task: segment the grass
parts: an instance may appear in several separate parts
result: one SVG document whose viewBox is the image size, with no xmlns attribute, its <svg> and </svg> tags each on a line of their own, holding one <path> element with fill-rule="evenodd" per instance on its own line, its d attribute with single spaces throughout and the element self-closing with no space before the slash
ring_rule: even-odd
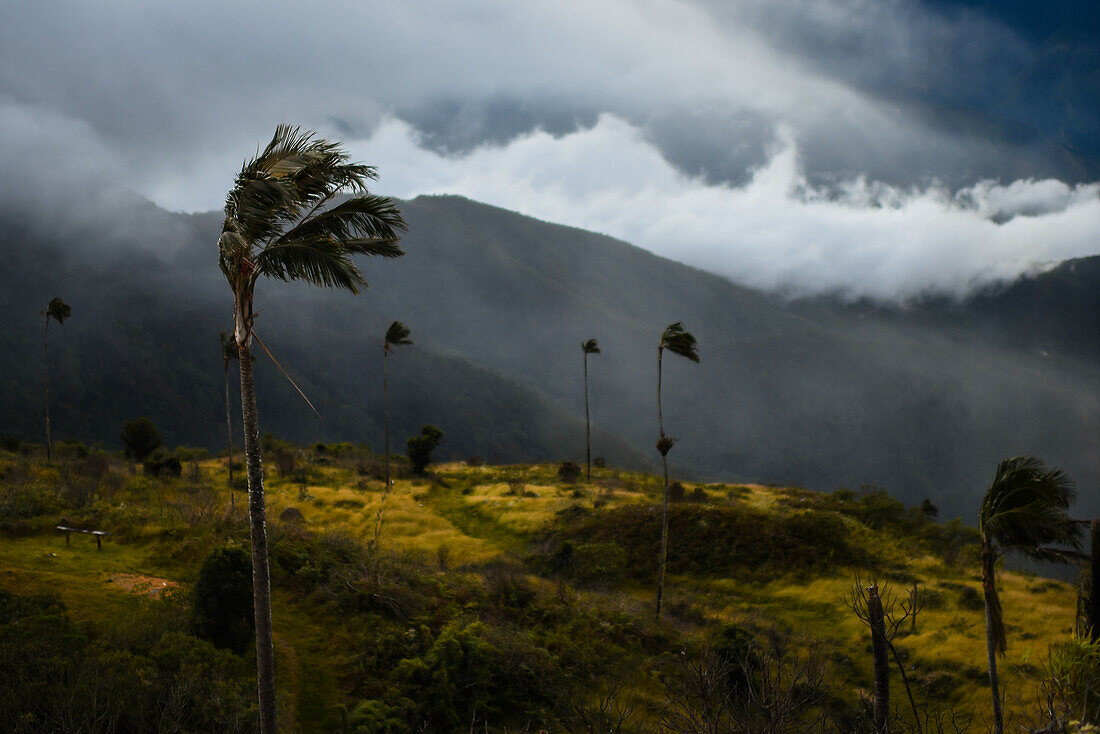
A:
<svg viewBox="0 0 1100 734">
<path fill-rule="evenodd" d="M 449 567 L 464 575 L 498 562 L 514 563 L 530 554 L 533 540 L 571 507 L 599 513 L 658 501 L 662 482 L 656 477 L 610 469 L 594 469 L 592 483 L 565 484 L 557 478 L 557 465 L 471 466 L 455 463 L 433 467 L 433 479 L 399 478 L 383 504 L 382 482 L 359 473 L 351 464 L 313 464 L 298 478 L 269 471 L 266 485 L 269 518 L 275 534 L 289 526 L 277 518 L 290 506 L 301 510 L 306 530 L 344 535 L 366 545 L 373 541 L 379 507 L 383 507 L 382 546 L 420 559 L 429 568 L 445 555 Z M 73 535 L 70 545 L 43 520 L 28 537 L 0 536 L 0 586 L 19 593 L 57 592 L 75 617 L 107 623 L 145 599 L 107 580 L 120 573 L 162 577 L 188 586 L 207 550 L 225 541 L 247 543 L 244 493 L 236 492 L 237 516 L 228 519 L 225 460 L 199 461 L 197 476 L 157 481 L 136 474 L 123 462 L 112 463 L 113 490 L 104 484 L 96 501 L 72 513 L 74 523 L 98 523 L 110 532 L 100 553 L 91 537 Z M 865 526 L 843 505 L 796 490 L 756 485 L 685 485 L 688 495 L 701 486 L 707 499 L 696 507 L 742 507 L 764 513 L 821 512 L 838 518 L 849 543 L 873 557 L 899 605 L 912 577 L 939 599 L 919 612 L 916 633 L 906 623 L 896 640 L 916 685 L 938 687 L 946 703 L 985 719 L 989 697 L 984 678 L 985 643 L 982 611 L 963 604 L 961 587 L 977 588 L 976 567 L 947 564 L 909 534 Z M 845 694 L 853 698 L 870 686 L 868 632 L 844 603 L 860 568 L 835 568 L 768 575 L 750 569 L 733 577 L 686 572 L 669 577 L 669 625 L 683 641 L 698 643 L 728 623 L 754 630 L 776 627 L 828 651 L 833 676 L 846 682 Z M 341 676 L 349 655 L 337 642 L 353 637 L 355 621 L 288 591 L 277 591 L 275 609 L 280 698 L 299 732 L 325 731 L 335 725 L 337 707 L 351 705 Z M 1016 573 L 1003 573 L 1002 596 L 1010 646 L 1002 671 L 1009 684 L 1009 710 L 1030 706 L 1035 697 L 1034 683 L 1012 671 L 1029 671 L 1028 663 L 1071 634 L 1077 595 L 1071 585 Z M 625 578 L 616 583 L 570 591 L 571 604 L 649 617 L 653 591 L 647 582 Z M 0 452 L 0 479 L 50 496 L 67 481 L 62 467 L 45 467 L 31 460 Z M 655 682 L 652 678 L 635 683 L 642 698 L 653 698 Z M 553 583 L 533 578 L 529 581 L 547 597 L 555 594 Z M 42 518 L 61 509 L 61 502 L 46 506 Z"/>
</svg>

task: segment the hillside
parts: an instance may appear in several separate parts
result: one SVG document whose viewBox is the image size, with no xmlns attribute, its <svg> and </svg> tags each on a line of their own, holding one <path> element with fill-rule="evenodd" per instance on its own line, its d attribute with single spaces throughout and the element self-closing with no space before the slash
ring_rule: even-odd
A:
<svg viewBox="0 0 1100 734">
<path fill-rule="evenodd" d="M 410 226 L 401 260 L 363 263 L 371 289 L 358 297 L 274 283 L 260 287 L 258 331 L 318 407 L 325 421 L 316 418 L 264 356 L 257 365 L 263 429 L 302 443 L 325 440 L 381 441 L 381 333 L 394 318 L 410 325 L 415 343 L 392 360 L 391 391 L 398 442 L 429 422 L 443 429 L 445 457 L 514 461 L 578 459 L 583 453 L 583 406 L 579 341 L 595 336 L 604 351 L 590 363 L 595 454 L 614 464 L 643 469 L 654 467 L 655 340 L 664 326 L 679 319 L 699 338 L 702 362 L 666 361 L 665 406 L 668 431 L 679 439 L 672 472 L 701 478 L 796 485 L 824 491 L 875 484 L 914 504 L 927 496 L 950 513 L 971 518 L 989 466 L 1005 456 L 1030 453 L 1064 469 L 1085 488 L 1100 482 L 1100 377 L 1093 321 L 1094 261 L 1082 261 L 961 304 L 933 301 L 900 308 L 819 300 L 788 303 L 603 236 L 547 223 L 456 197 L 422 197 L 401 204 Z M 218 216 L 172 214 L 136 200 L 117 203 L 117 220 L 97 215 L 92 226 L 42 220 L 21 212 L 6 212 L 0 306 L 8 317 L 0 335 L 0 432 L 35 441 L 41 432 L 41 320 L 37 313 L 54 295 L 62 295 L 75 309 L 64 328 L 51 330 L 56 435 L 116 447 L 120 422 L 145 413 L 160 426 L 169 443 L 219 447 L 223 440 L 222 372 L 217 336 L 228 320 L 228 297 L 212 255 Z M 1083 496 L 1083 515 L 1100 512 L 1100 498 Z"/>
<path fill-rule="evenodd" d="M 861 729 L 871 683 L 869 633 L 847 605 L 853 590 L 876 580 L 900 625 L 894 640 L 927 731 L 984 732 L 988 709 L 983 621 L 974 530 L 936 520 L 881 493 L 824 495 L 775 486 L 688 483 L 672 510 L 667 614 L 660 624 L 652 619 L 660 482 L 653 476 L 611 468 L 595 470 L 592 482 L 562 480 L 556 465 L 438 465 L 427 478 L 407 477 L 401 464 L 394 492 L 382 503 L 378 457 L 346 443 L 302 449 L 278 443 L 268 447 L 268 489 L 279 695 L 287 731 L 466 731 L 472 721 L 491 731 L 515 730 L 530 721 L 552 731 L 583 732 L 601 707 L 628 713 L 621 732 L 646 732 L 696 701 L 686 692 L 699 665 L 716 665 L 713 651 L 751 651 L 752 669 L 776 675 L 773 692 L 814 692 L 791 731 L 819 731 L 809 723 L 824 714 L 835 732 Z M 52 467 L 33 454 L 0 452 L 0 650 L 18 666 L 0 675 L 0 728 L 39 732 L 52 717 L 67 715 L 139 724 L 146 712 L 202 730 L 250 731 L 251 652 L 219 650 L 188 634 L 199 566 L 214 547 L 248 547 L 244 492 L 238 487 L 230 512 L 224 460 L 185 455 L 182 476 L 147 477 L 131 462 L 68 445 Z M 1005 571 L 1000 578 L 1010 646 L 1002 668 L 1012 723 L 1038 722 L 1035 695 L 1044 678 L 1048 647 L 1068 642 L 1075 623 L 1076 591 L 1065 583 Z M 911 731 L 913 718 L 896 667 L 892 674 L 896 731 Z M 108 531 L 100 552 L 91 536 L 64 537 L 53 529 L 61 516 L 69 526 Z M 901 610 L 916 583 L 920 613 L 906 620 Z M 50 681 L 68 681 L 90 695 L 71 700 Z M 379 546 L 374 544 L 379 506 L 384 507 Z M 934 729 L 935 720 L 958 722 L 958 728 Z"/>
</svg>

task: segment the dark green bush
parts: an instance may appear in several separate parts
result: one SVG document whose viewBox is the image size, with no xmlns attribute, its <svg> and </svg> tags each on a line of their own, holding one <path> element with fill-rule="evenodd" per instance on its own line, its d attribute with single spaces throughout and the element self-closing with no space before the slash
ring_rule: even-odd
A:
<svg viewBox="0 0 1100 734">
<path fill-rule="evenodd" d="M 686 490 L 682 483 L 678 482 L 673 482 L 668 489 L 668 498 L 670 502 L 682 502 L 686 496 Z"/>
<path fill-rule="evenodd" d="M 442 440 L 442 432 L 433 426 L 427 424 L 421 428 L 420 434 L 407 439 L 407 453 L 412 472 L 418 476 L 422 476 L 431 460 L 431 453 Z"/>
<path fill-rule="evenodd" d="M 766 513 L 738 505 L 675 504 L 669 510 L 668 570 L 673 573 L 724 574 L 784 573 L 789 571 L 826 570 L 845 565 L 864 565 L 872 562 L 862 550 L 850 543 L 844 521 L 832 513 L 805 510 L 788 514 Z M 541 547 L 557 550 L 561 541 L 570 540 L 575 549 L 584 544 L 612 544 L 622 549 L 624 569 L 635 578 L 647 579 L 656 571 L 657 555 L 653 550 L 655 539 L 660 538 L 661 508 L 655 505 L 629 505 L 612 509 L 559 516 L 553 528 L 542 539 Z"/>
<path fill-rule="evenodd" d="M 140 461 L 144 460 L 162 445 L 162 439 L 154 423 L 148 417 L 141 417 L 134 420 L 125 422 L 122 427 L 120 435 L 125 449 L 125 455 L 129 458 Z"/>
<path fill-rule="evenodd" d="M 580 478 L 582 471 L 580 467 L 575 463 L 570 461 L 566 461 L 561 463 L 558 470 L 558 476 L 561 481 L 568 484 L 573 484 Z"/>
<path fill-rule="evenodd" d="M 0 657 L 6 666 L 0 678 L 0 732 L 79 731 L 114 732 L 165 731 L 194 732 L 256 732 L 253 678 L 246 663 L 235 656 L 179 631 L 178 610 L 168 606 L 123 616 L 105 633 L 90 625 L 73 623 L 56 597 L 20 597 L 0 589 Z"/>
<path fill-rule="evenodd" d="M 174 455 L 168 455 L 157 453 L 144 463 L 144 471 L 148 476 L 163 477 L 179 477 L 182 473 L 182 464 L 179 458 Z"/>
<path fill-rule="evenodd" d="M 195 635 L 210 642 L 219 648 L 228 649 L 240 654 L 251 644 L 254 636 L 254 625 L 251 558 L 249 553 L 239 547 L 216 548 L 204 560 L 194 589 L 191 628 Z"/>
</svg>

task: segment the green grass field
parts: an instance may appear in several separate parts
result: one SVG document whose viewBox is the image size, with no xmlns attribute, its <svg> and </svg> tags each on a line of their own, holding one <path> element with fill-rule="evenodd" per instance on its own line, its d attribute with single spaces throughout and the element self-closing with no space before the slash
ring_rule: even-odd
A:
<svg viewBox="0 0 1100 734">
<path fill-rule="evenodd" d="M 631 724 L 641 729 L 660 718 L 661 658 L 682 648 L 697 649 L 730 624 L 758 635 L 776 629 L 801 649 L 815 649 L 827 663 L 830 695 L 855 707 L 870 694 L 869 633 L 845 603 L 857 578 L 877 579 L 898 614 L 914 581 L 923 604 L 915 621 L 904 622 L 894 640 L 919 703 L 972 715 L 983 732 L 990 705 L 985 668 L 985 631 L 974 547 L 908 509 L 887 506 L 885 521 L 854 498 L 837 498 L 778 487 L 685 484 L 692 501 L 677 502 L 671 523 L 667 614 L 659 626 L 652 619 L 657 538 L 633 537 L 632 518 L 651 517 L 660 497 L 660 478 L 612 469 L 595 469 L 591 482 L 563 483 L 556 465 L 472 466 L 456 463 L 432 466 L 430 478 L 399 478 L 383 502 L 383 484 L 361 465 L 303 451 L 293 473 L 267 467 L 267 508 L 275 556 L 275 620 L 279 699 L 286 731 L 335 731 L 364 700 L 395 701 L 402 635 L 436 640 L 457 619 L 478 621 L 520 636 L 530 626 L 534 646 L 556 656 L 554 667 L 578 680 L 615 670 L 639 704 Z M 74 618 L 105 627 L 135 610 L 185 599 L 209 550 L 228 543 L 247 548 L 246 493 L 235 489 L 231 514 L 224 458 L 186 462 L 182 477 L 153 479 L 118 458 L 98 477 L 83 476 L 78 459 L 47 467 L 41 460 L 0 452 L 0 470 L 9 518 L 0 536 L 0 588 L 19 594 L 56 593 Z M 1069 584 L 1006 571 L 1000 578 L 1010 646 L 1001 666 L 1010 716 L 1035 710 L 1039 666 L 1050 646 L 1072 637 L 1078 592 Z M 369 560 L 326 566 L 309 555 L 310 575 L 279 560 L 292 549 L 321 547 L 316 544 L 391 559 L 385 569 Z M 565 539 L 581 552 L 594 547 L 595 580 L 582 583 L 545 570 Z M 101 552 L 90 535 L 63 536 L 52 528 L 63 516 L 73 525 L 109 531 Z M 784 537 L 729 537 L 728 528 L 770 528 Z M 585 660 L 586 648 L 617 651 L 622 661 Z M 893 698 L 902 720 L 909 716 L 896 669 Z M 770 546 L 794 559 L 807 554 L 805 563 L 769 563 Z M 747 542 L 763 561 L 748 566 L 736 557 Z M 287 508 L 299 509 L 302 520 L 280 520 Z M 380 547 L 373 547 L 381 509 Z M 598 550 L 616 546 L 622 557 Z M 407 645 L 422 651 L 428 642 Z"/>
</svg>

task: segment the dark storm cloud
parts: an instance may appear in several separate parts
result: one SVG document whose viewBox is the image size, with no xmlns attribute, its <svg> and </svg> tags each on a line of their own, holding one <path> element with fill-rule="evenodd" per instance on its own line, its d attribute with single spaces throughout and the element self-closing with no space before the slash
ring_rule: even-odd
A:
<svg viewBox="0 0 1100 734">
<path fill-rule="evenodd" d="M 974 187 L 983 179 L 1055 178 L 1071 184 L 1095 179 L 1092 160 L 1072 146 L 1080 129 L 1093 131 L 1091 98 L 1076 106 L 1095 74 L 1050 69 L 1051 34 L 1030 34 L 986 9 L 924 4 L 911 0 L 680 1 L 676 0 L 566 0 L 550 3 L 412 1 L 403 3 L 318 2 L 319 3 L 199 3 L 7 4 L 0 12 L 0 134 L 35 131 L 0 152 L 0 165 L 34 181 L 5 176 L 9 196 L 36 197 L 59 186 L 101 192 L 128 188 L 172 209 L 217 209 L 236 169 L 280 120 L 295 122 L 338 137 L 374 162 L 390 160 L 381 184 L 404 196 L 445 186 L 535 214 L 606 231 L 675 257 L 695 252 L 692 262 L 753 284 L 845 289 L 865 281 L 866 272 L 830 272 L 825 285 L 814 284 L 813 259 L 784 272 L 772 252 L 782 226 L 769 236 L 755 216 L 751 231 L 738 230 L 723 207 L 765 193 L 779 199 L 745 211 L 820 213 L 829 201 L 844 203 L 828 220 L 859 220 L 839 215 L 927 200 L 950 202 L 938 211 L 952 223 L 956 190 L 992 192 Z M 875 252 L 889 257 L 889 226 L 869 227 L 884 242 L 869 242 L 853 224 L 829 233 L 828 254 L 851 267 L 893 272 L 905 264 L 875 265 Z M 678 213 L 654 210 L 645 191 L 673 183 L 690 204 L 691 226 L 676 227 Z M 575 205 L 624 199 L 654 220 L 644 233 L 611 211 L 580 213 Z M 1080 248 L 1014 239 L 1012 275 L 1036 259 Z M 929 287 L 935 268 L 921 278 L 887 277 L 873 292 Z M 971 257 L 965 270 L 948 274 L 949 290 L 965 288 L 983 262 Z M 783 188 L 760 184 L 783 150 Z M 696 232 L 703 239 L 669 246 L 657 233 Z M 1066 83 L 1030 105 L 1031 91 L 1054 78 Z M 1088 59 L 1088 47 L 1075 42 L 1065 58 Z M 87 197 L 89 214 L 109 217 L 95 197 Z M 859 197 L 851 191 L 878 185 L 881 197 Z M 739 272 L 727 267 L 733 252 L 748 264 Z M 705 233 L 711 230 L 731 240 L 730 250 Z M 514 183 L 509 189 L 490 181 L 490 174 Z M 842 244 L 854 238 L 852 259 Z M 905 248 L 919 257 L 919 241 Z M 1046 188 L 1024 187 L 1029 197 Z"/>
</svg>

